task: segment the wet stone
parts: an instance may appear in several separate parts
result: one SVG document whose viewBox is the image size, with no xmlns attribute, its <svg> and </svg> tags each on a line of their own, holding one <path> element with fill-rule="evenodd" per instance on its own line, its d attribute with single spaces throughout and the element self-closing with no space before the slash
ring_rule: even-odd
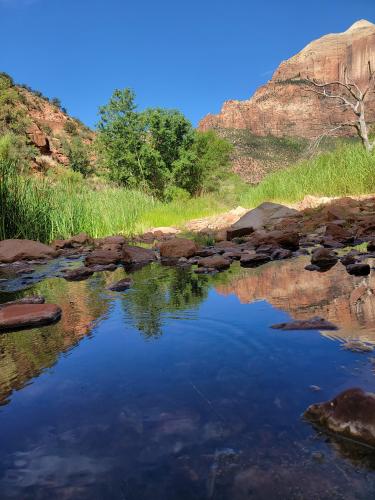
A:
<svg viewBox="0 0 375 500">
<path fill-rule="evenodd" d="M 281 260 L 290 258 L 293 254 L 291 250 L 282 248 L 278 249 L 277 249 L 272 252 L 271 257 L 272 260 Z"/>
<path fill-rule="evenodd" d="M 133 282 L 134 281 L 130 278 L 125 278 L 121 280 L 120 280 L 117 282 L 112 284 L 107 287 L 108 290 L 115 291 L 119 292 L 127 290 L 132 286 Z"/>
<path fill-rule="evenodd" d="M 220 271 L 225 270 L 229 268 L 231 264 L 231 261 L 224 258 L 225 257 L 219 256 L 211 256 L 213 257 L 209 257 L 201 258 L 198 262 L 198 266 L 201 267 L 212 268 Z"/>
<path fill-rule="evenodd" d="M 330 431 L 350 438 L 357 441 L 362 442 L 371 446 L 375 446 L 375 394 L 364 392 L 360 387 L 346 390 L 330 401 L 311 405 L 304 413 L 304 417 L 312 423 L 322 426 Z"/>
<path fill-rule="evenodd" d="M 43 296 L 39 296 L 35 295 L 36 296 L 23 297 L 23 298 L 1 304 L 0 305 L 0 309 L 5 307 L 8 306 L 18 304 L 43 304 L 45 303 L 45 299 Z"/>
<path fill-rule="evenodd" d="M 275 329 L 286 330 L 338 330 L 337 326 L 321 317 L 315 317 L 305 320 L 296 320 L 272 325 L 271 328 Z"/>
<path fill-rule="evenodd" d="M 269 255 L 260 253 L 258 254 L 245 254 L 241 257 L 240 262 L 241 266 L 244 267 L 257 267 L 270 261 L 271 257 Z"/>
<path fill-rule="evenodd" d="M 91 268 L 87 267 L 79 267 L 81 268 L 71 269 L 67 269 L 63 270 L 63 277 L 68 281 L 81 281 L 87 279 L 91 276 L 92 276 L 94 272 Z"/>
<path fill-rule="evenodd" d="M 311 259 L 311 264 L 315 265 L 324 270 L 327 270 L 331 268 L 336 264 L 338 260 L 338 256 L 335 252 L 327 248 L 318 248 L 313 251 Z"/>
<path fill-rule="evenodd" d="M 52 304 L 15 304 L 0 308 L 0 332 L 29 328 L 51 324 L 59 320 L 61 317 L 62 312 L 59 306 Z"/>
<path fill-rule="evenodd" d="M 94 272 L 98 272 L 111 271 L 111 272 L 116 270 L 118 266 L 115 264 L 97 264 L 89 266 L 89 269 L 93 271 Z"/>
<path fill-rule="evenodd" d="M 360 340 L 349 340 L 345 342 L 344 342 L 342 346 L 343 350 L 348 350 L 354 352 L 360 353 L 373 352 L 375 348 L 374 344 L 367 343 Z"/>
<path fill-rule="evenodd" d="M 366 276 L 370 274 L 370 265 L 365 263 L 354 263 L 356 264 L 351 264 L 346 266 L 346 269 L 349 274 L 356 276 Z"/>
</svg>

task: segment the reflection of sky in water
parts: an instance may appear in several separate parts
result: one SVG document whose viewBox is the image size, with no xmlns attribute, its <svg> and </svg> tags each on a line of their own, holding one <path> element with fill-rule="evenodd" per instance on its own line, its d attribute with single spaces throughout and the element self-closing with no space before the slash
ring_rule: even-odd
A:
<svg viewBox="0 0 375 500">
<path fill-rule="evenodd" d="M 222 275 L 214 279 L 193 276 L 188 272 L 151 266 L 134 274 L 134 289 L 123 294 L 102 291 L 106 284 L 120 277 L 123 273 L 98 275 L 84 283 L 68 283 L 55 279 L 40 285 L 51 297 L 66 297 L 66 318 L 70 310 L 72 321 L 43 329 L 5 335 L 0 338 L 1 352 L 14 362 L 18 371 L 30 365 L 20 386 L 31 382 L 10 396 L 10 402 L 0 408 L 1 447 L 0 454 L 1 498 L 117 498 L 129 500 L 162 500 L 276 498 L 358 498 L 371 498 L 375 490 L 371 458 L 339 441 L 320 435 L 299 417 L 309 404 L 329 398 L 345 388 L 358 385 L 368 390 L 373 390 L 374 379 L 368 355 L 341 351 L 337 344 L 313 332 L 279 332 L 268 327 L 291 317 L 263 300 L 244 305 L 234 293 L 223 295 L 223 287 L 229 289 L 239 277 L 234 270 L 231 280 Z M 96 321 L 90 336 L 82 337 L 74 327 L 80 319 L 83 326 Z M 321 386 L 322 392 L 310 392 L 309 385 Z M 73 310 L 68 309 L 72 296 L 74 300 Z M 48 349 L 51 357 L 42 358 Z"/>
</svg>

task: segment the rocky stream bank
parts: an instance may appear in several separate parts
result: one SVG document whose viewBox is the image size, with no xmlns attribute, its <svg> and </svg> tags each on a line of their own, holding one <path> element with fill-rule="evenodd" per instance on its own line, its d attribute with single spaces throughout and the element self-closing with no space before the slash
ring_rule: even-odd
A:
<svg viewBox="0 0 375 500">
<path fill-rule="evenodd" d="M 375 199 L 355 200 L 351 198 L 343 198 L 322 206 L 300 210 L 272 203 L 264 203 L 255 209 L 244 213 L 238 212 L 239 219 L 225 229 L 204 231 L 213 243 L 208 246 L 198 245 L 194 240 L 178 235 L 172 228 L 160 228 L 129 240 L 120 235 L 94 239 L 83 233 L 66 240 L 57 240 L 48 245 L 28 240 L 5 240 L 0 242 L 0 287 L 5 290 L 8 281 L 17 277 L 19 288 L 24 289 L 36 282 L 52 276 L 71 281 L 79 281 L 87 279 L 95 273 L 115 270 L 121 266 L 129 272 L 153 262 L 169 266 L 192 267 L 195 273 L 205 275 L 225 271 L 237 260 L 242 267 L 258 267 L 273 261 L 291 259 L 305 254 L 310 260 L 303 271 L 307 281 L 310 272 L 324 273 L 340 263 L 351 276 L 368 276 L 372 271 L 371 258 L 375 258 Z M 358 389 L 349 389 L 331 401 L 308 407 L 304 416 L 315 425 L 322 426 L 335 433 L 374 447 L 375 441 L 375 395 Z M 0 333 L 44 325 L 60 321 L 61 309 L 58 304 L 46 304 L 44 298 L 39 296 L 28 296 L 0 304 Z M 285 330 L 336 330 L 337 326 L 321 316 L 271 326 Z M 123 292 L 132 286 L 131 276 L 107 286 L 112 291 Z M 355 346 L 356 351 L 365 350 L 367 346 L 358 342 Z"/>
</svg>

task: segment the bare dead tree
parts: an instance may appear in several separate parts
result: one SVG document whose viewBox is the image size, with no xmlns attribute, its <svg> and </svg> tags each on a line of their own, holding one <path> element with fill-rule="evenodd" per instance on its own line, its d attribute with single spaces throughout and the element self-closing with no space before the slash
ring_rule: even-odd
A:
<svg viewBox="0 0 375 500">
<path fill-rule="evenodd" d="M 365 89 L 361 89 L 349 76 L 346 67 L 344 73 L 344 79 L 323 83 L 319 82 L 314 79 L 307 78 L 308 85 L 305 89 L 326 98 L 336 100 L 344 110 L 350 110 L 353 115 L 353 120 L 339 125 L 331 130 L 336 130 L 343 127 L 354 127 L 356 130 L 366 150 L 370 152 L 375 148 L 375 140 L 371 142 L 369 138 L 369 127 L 366 118 L 366 109 L 368 96 L 375 91 L 375 71 L 372 69 L 369 61 L 368 66 L 369 78 Z"/>
</svg>

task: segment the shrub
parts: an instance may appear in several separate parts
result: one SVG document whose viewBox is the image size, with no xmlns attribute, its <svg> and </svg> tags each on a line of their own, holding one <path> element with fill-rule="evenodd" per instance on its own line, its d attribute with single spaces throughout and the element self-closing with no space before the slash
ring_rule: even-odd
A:
<svg viewBox="0 0 375 500">
<path fill-rule="evenodd" d="M 72 135 L 77 135 L 78 132 L 76 123 L 72 120 L 69 119 L 65 121 L 64 126 L 64 131 L 69 134 Z"/>
<path fill-rule="evenodd" d="M 89 146 L 84 143 L 78 136 L 73 136 L 70 141 L 63 141 L 63 149 L 69 160 L 69 164 L 72 170 L 80 173 L 84 176 L 86 176 L 91 172 L 90 159 L 90 155 Z"/>
</svg>

